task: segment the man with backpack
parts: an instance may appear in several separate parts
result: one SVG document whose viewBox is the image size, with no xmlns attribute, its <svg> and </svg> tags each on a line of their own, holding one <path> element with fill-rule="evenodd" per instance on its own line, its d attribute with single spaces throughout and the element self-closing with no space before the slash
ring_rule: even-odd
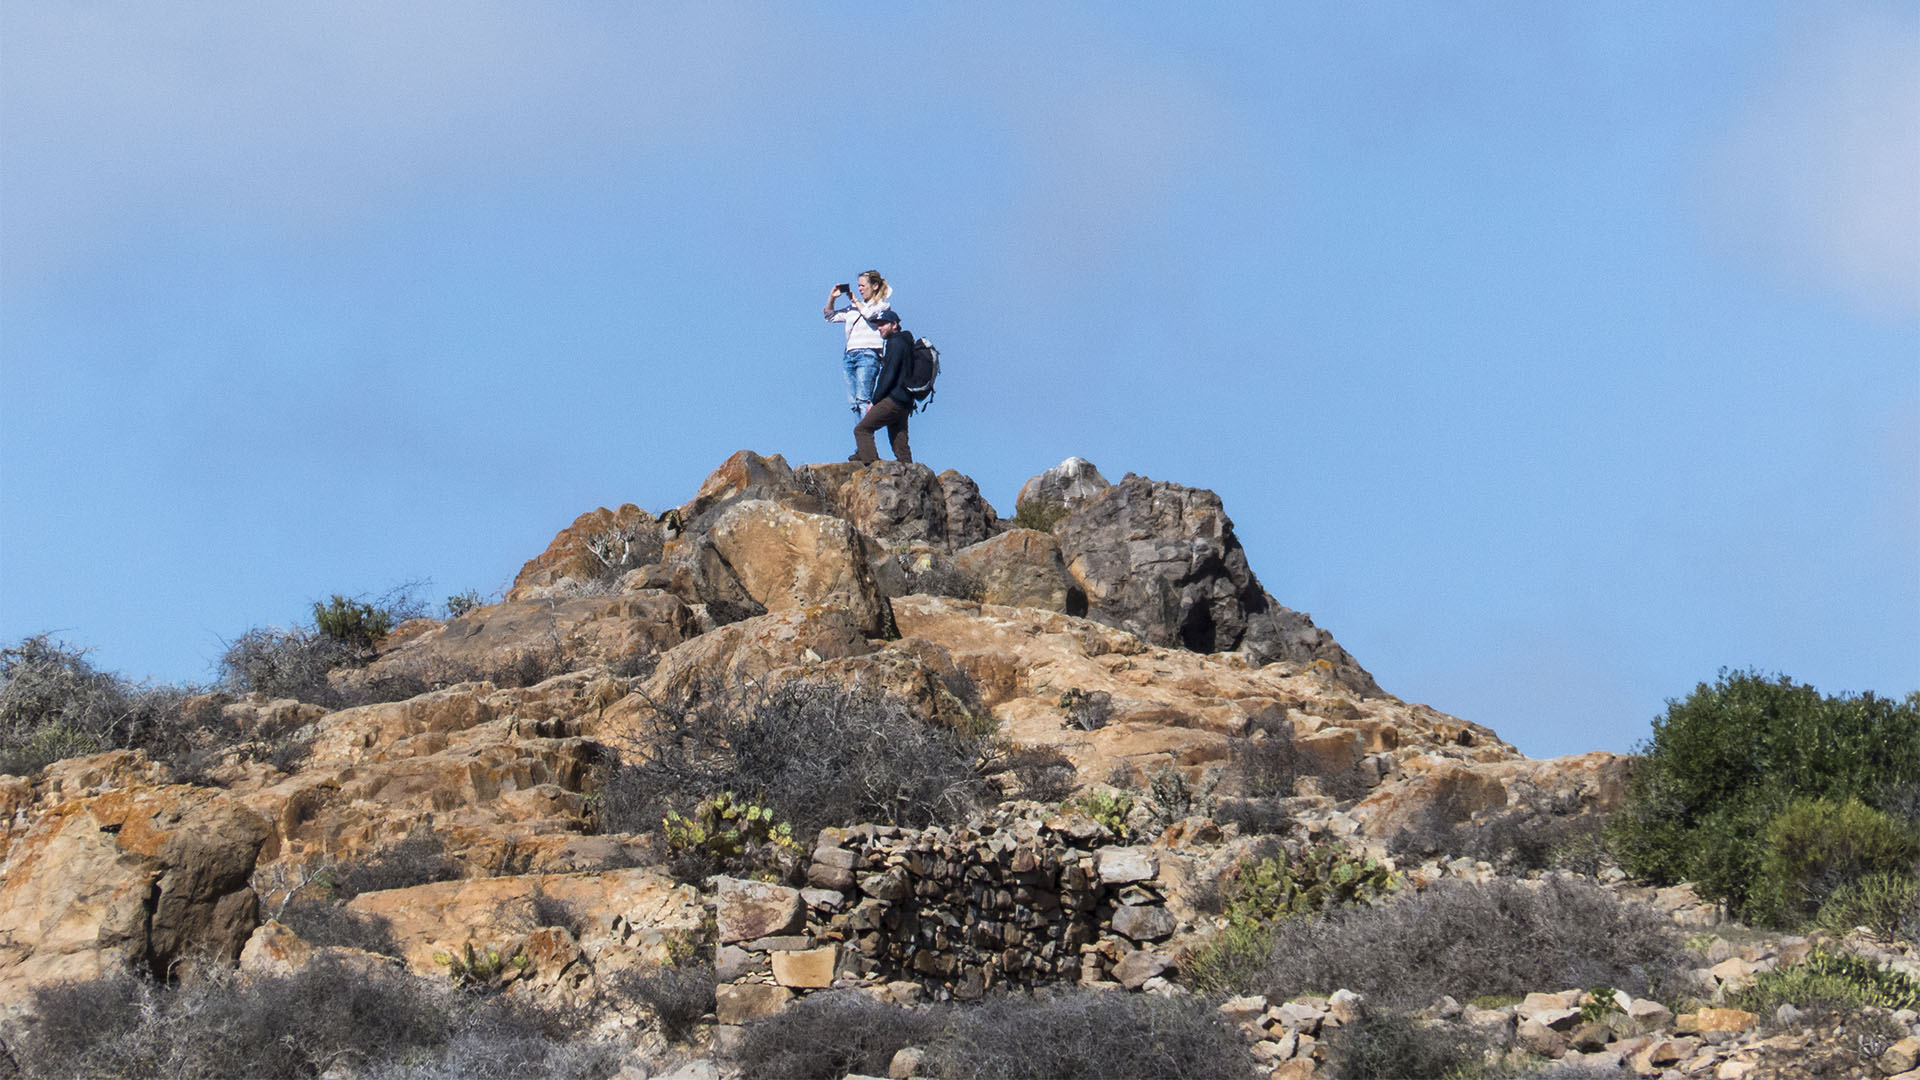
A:
<svg viewBox="0 0 1920 1080">
<path fill-rule="evenodd" d="M 879 460 L 873 434 L 883 426 L 887 429 L 895 460 L 909 463 L 913 460 L 908 441 L 908 420 L 913 410 L 915 398 L 909 387 L 914 361 L 913 337 L 901 328 L 898 314 L 889 309 L 880 311 L 868 319 L 884 339 L 881 363 L 873 385 L 872 404 L 854 429 L 857 452 L 847 460 L 869 463 Z"/>
</svg>

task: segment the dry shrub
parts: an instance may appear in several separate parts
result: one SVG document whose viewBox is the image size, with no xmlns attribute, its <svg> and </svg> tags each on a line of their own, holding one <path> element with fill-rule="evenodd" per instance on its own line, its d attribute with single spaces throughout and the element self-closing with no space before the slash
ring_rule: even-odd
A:
<svg viewBox="0 0 1920 1080">
<path fill-rule="evenodd" d="M 929 1050 L 936 1074 L 946 1080 L 1070 1080 L 1118 1077 L 1179 1077 L 1185 1080 L 1243 1080 L 1255 1074 L 1239 1033 L 1207 999 L 1075 990 L 1042 997 L 998 997 L 977 1005 L 954 1009 L 942 1036 Z"/>
<path fill-rule="evenodd" d="M 425 824 L 415 827 L 404 840 L 363 862 L 347 865 L 338 874 L 335 885 L 341 899 L 350 899 L 363 893 L 405 888 L 434 882 L 456 880 L 464 876 L 460 864 L 445 855 L 442 840 Z"/>
<path fill-rule="evenodd" d="M 612 981 L 611 991 L 614 996 L 640 1002 L 650 1010 L 660 1034 L 670 1042 L 683 1042 L 691 1035 L 701 1020 L 716 1009 L 716 973 L 713 966 L 704 963 L 682 966 L 666 965 L 644 970 L 630 969 L 619 974 Z"/>
<path fill-rule="evenodd" d="M 601 1080 L 617 1071 L 621 1062 L 615 1050 L 582 1040 L 584 1018 L 498 998 L 484 1000 L 458 993 L 441 982 L 394 972 L 364 971 L 321 959 L 294 975 L 244 977 L 218 968 L 189 984 L 169 989 L 123 976 L 41 989 L 34 994 L 35 1021 L 10 1038 L 10 1048 L 23 1076 L 34 1078 L 84 1077 L 93 1080 L 215 1080 L 219 1078 L 314 1077 L 338 1068 L 360 1077 L 475 1077 L 484 1080 L 531 1075 Z"/>
<path fill-rule="evenodd" d="M 1443 1022 L 1428 1022 L 1399 1012 L 1383 1012 L 1330 1030 L 1327 1034 L 1328 1058 L 1340 1080 L 1402 1080 L 1409 1077 L 1442 1077 L 1467 1075 L 1483 1063 L 1489 1045 L 1485 1037 L 1464 1027 Z"/>
<path fill-rule="evenodd" d="M 1070 758 L 1056 747 L 1033 744 L 1010 744 L 1003 749 L 998 765 L 1014 779 L 1019 797 L 1040 802 L 1057 802 L 1071 795 L 1076 786 L 1077 771 Z"/>
<path fill-rule="evenodd" d="M 1484 883 L 1450 880 L 1376 907 L 1338 909 L 1315 918 L 1283 921 L 1276 927 L 1261 990 L 1274 1000 L 1346 987 L 1386 1006 L 1424 1007 L 1444 993 L 1462 1001 L 1488 995 L 1516 995 L 1546 987 L 1611 985 L 1640 995 L 1681 966 L 1679 943 L 1670 922 L 1645 904 L 1624 903 L 1597 883 L 1557 875 L 1529 884 L 1498 878 Z"/>
<path fill-rule="evenodd" d="M 907 703 L 868 686 L 809 680 L 730 689 L 713 683 L 694 687 L 670 700 L 652 704 L 637 736 L 618 749 L 597 802 L 599 826 L 604 833 L 655 830 L 668 809 L 689 814 L 701 799 L 728 792 L 771 811 L 801 835 L 824 827 L 869 822 L 914 826 L 961 819 L 990 790 L 981 770 L 992 747 L 983 733 L 969 733 L 923 719 Z"/>
<path fill-rule="evenodd" d="M 792 1080 L 838 1080 L 851 1072 L 869 1075 L 885 1075 L 894 1053 L 907 1046 L 924 1045 L 939 1033 L 943 1019 L 941 1010 L 902 1008 L 851 991 L 830 991 L 811 995 L 775 1015 L 746 1024 L 730 1060 L 744 1075 Z"/>
</svg>

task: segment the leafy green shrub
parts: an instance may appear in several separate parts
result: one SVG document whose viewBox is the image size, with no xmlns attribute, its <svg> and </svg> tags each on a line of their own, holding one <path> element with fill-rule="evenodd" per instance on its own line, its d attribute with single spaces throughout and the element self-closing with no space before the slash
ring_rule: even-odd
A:
<svg viewBox="0 0 1920 1080">
<path fill-rule="evenodd" d="M 1703 896 L 1729 903 L 1738 915 L 1746 916 L 1749 896 L 1760 880 L 1766 825 L 1795 798 L 1860 799 L 1874 807 L 1920 780 L 1920 691 L 1897 703 L 1871 694 L 1828 697 L 1784 677 L 1722 672 L 1714 685 L 1701 684 L 1685 701 L 1670 702 L 1635 768 L 1625 809 L 1614 816 L 1610 829 L 1624 870 L 1663 883 L 1691 880 Z"/>
<path fill-rule="evenodd" d="M 993 746 L 985 734 L 958 730 L 920 718 L 907 703 L 870 686 L 795 679 L 775 685 L 694 687 L 670 700 L 653 703 L 641 720 L 639 733 L 610 765 L 595 808 L 602 832 L 654 830 L 669 809 L 687 813 L 701 799 L 727 791 L 768 809 L 803 835 L 824 827 L 869 822 L 916 826 L 962 818 L 989 790 L 982 768 Z"/>
<path fill-rule="evenodd" d="M 1853 797 L 1842 802 L 1830 799 L 1797 799 L 1767 825 L 1758 876 L 1749 892 L 1747 912 L 1755 922 L 1790 927 L 1814 916 L 1838 889 L 1875 874 L 1910 875 L 1920 861 L 1920 828 L 1874 809 Z"/>
<path fill-rule="evenodd" d="M 1378 861 L 1331 844 L 1319 844 L 1290 854 L 1284 851 L 1240 864 L 1219 891 L 1219 904 L 1229 925 L 1196 950 L 1182 968 L 1185 981 L 1206 992 L 1237 993 L 1256 983 L 1267 960 L 1273 926 L 1281 920 L 1317 913 L 1327 908 L 1376 901 L 1397 886 L 1395 876 Z"/>
<path fill-rule="evenodd" d="M 533 1075 L 603 1080 L 619 1069 L 619 1054 L 583 1038 L 585 1019 L 505 999 L 477 999 L 453 993 L 445 985 L 395 972 L 360 969 L 322 959 L 291 975 L 242 977 L 236 972 L 215 968 L 173 989 L 121 977 L 42 988 L 34 993 L 35 1022 L 9 1034 L 10 1048 L 24 1077 L 84 1077 L 90 1080 L 213 1080 L 270 1076 L 302 1079 L 345 1067 L 356 1076 L 465 1076 L 486 1079 Z"/>
<path fill-rule="evenodd" d="M 699 801 L 686 816 L 668 809 L 660 826 L 670 865 L 680 880 L 698 881 L 717 872 L 774 879 L 783 878 L 797 866 L 801 851 L 788 822 L 776 821 L 772 811 L 737 798 L 725 791 Z"/>
<path fill-rule="evenodd" d="M 362 651 L 372 651 L 395 626 L 392 614 L 371 604 L 334 594 L 327 604 L 313 603 L 313 619 L 315 627 L 322 636 Z"/>
<path fill-rule="evenodd" d="M 1204 999 L 1075 989 L 1043 997 L 995 997 L 976 1005 L 953 1009 L 942 1036 L 928 1050 L 934 1074 L 948 1080 L 1071 1080 L 1122 1077 L 1178 1077 L 1187 1080 L 1243 1080 L 1254 1075 L 1253 1063 L 1236 1029 L 1222 1018 L 1212 1002 Z"/>
<path fill-rule="evenodd" d="M 1762 1015 L 1772 1015 L 1782 1003 L 1810 1012 L 1849 1012 L 1868 1007 L 1920 1010 L 1920 981 L 1850 953 L 1816 950 L 1804 962 L 1757 974 L 1751 984 L 1735 996 L 1737 1006 Z"/>
<path fill-rule="evenodd" d="M 335 708 L 413 696 L 427 687 L 416 680 L 402 677 L 396 686 L 363 689 L 346 694 L 331 684 L 328 674 L 336 669 L 362 665 L 372 659 L 379 640 L 402 622 L 426 614 L 427 607 L 411 594 L 415 582 L 396 587 L 370 602 L 334 594 L 328 602 L 312 604 L 313 624 L 288 628 L 252 628 L 227 645 L 218 663 L 224 684 L 237 692 L 289 698 Z"/>
<path fill-rule="evenodd" d="M 1482 1065 L 1489 1045 L 1485 1037 L 1462 1026 L 1435 1021 L 1424 1021 L 1401 1012 L 1383 1012 L 1327 1031 L 1328 1059 L 1340 1080 L 1403 1080 L 1408 1077 L 1444 1077 L 1461 1075 Z"/>
<path fill-rule="evenodd" d="M 813 994 L 772 1016 L 745 1024 L 730 1059 L 744 1076 L 782 1078 L 786 1080 L 839 1080 L 850 1072 L 884 1076 L 895 1052 L 910 1045 L 925 1045 L 940 1031 L 943 1015 L 939 1010 L 902 1008 L 850 991 L 831 991 Z"/>
<path fill-rule="evenodd" d="M 1028 500 L 1018 504 L 1013 521 L 1015 527 L 1050 533 L 1059 520 L 1067 514 L 1067 508 L 1064 503 L 1039 500 Z"/>
<path fill-rule="evenodd" d="M 1920 880 L 1911 875 L 1878 873 L 1864 876 L 1837 888 L 1820 908 L 1815 921 L 1823 929 L 1841 936 L 1862 925 L 1883 938 L 1920 943 Z"/>
<path fill-rule="evenodd" d="M 1268 964 L 1255 988 L 1275 1001 L 1345 987 L 1382 1006 L 1422 1008 L 1444 993 L 1464 1002 L 1488 995 L 1521 995 L 1544 986 L 1615 986 L 1643 996 L 1682 965 L 1679 940 L 1669 920 L 1645 904 L 1624 903 L 1603 887 L 1585 879 L 1556 875 L 1536 882 L 1445 880 L 1419 893 L 1402 893 L 1380 905 L 1332 908 L 1317 916 L 1279 921 L 1271 936 Z"/>
</svg>

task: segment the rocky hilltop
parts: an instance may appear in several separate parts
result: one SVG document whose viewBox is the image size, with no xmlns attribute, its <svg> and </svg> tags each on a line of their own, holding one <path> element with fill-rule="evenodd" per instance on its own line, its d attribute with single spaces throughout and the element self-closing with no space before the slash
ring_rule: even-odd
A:
<svg viewBox="0 0 1920 1080">
<path fill-rule="evenodd" d="M 500 602 L 396 626 L 361 663 L 331 672 L 331 686 L 350 706 L 222 692 L 195 702 L 252 739 L 185 770 L 128 749 L 56 762 L 33 776 L 0 776 L 0 1003 L 21 1017 L 35 989 L 127 970 L 174 981 L 212 967 L 285 974 L 324 957 L 482 983 L 544 1000 L 593 1001 L 621 975 L 684 962 L 691 947 L 713 965 L 714 1011 L 692 1036 L 696 1050 L 819 989 L 854 986 L 898 1002 L 974 999 L 998 988 L 1083 984 L 1172 993 L 1190 950 L 1213 930 L 1203 895 L 1267 836 L 1334 842 L 1392 861 L 1414 882 L 1492 875 L 1489 864 L 1437 849 L 1423 863 L 1393 841 L 1497 821 L 1543 829 L 1618 805 L 1629 762 L 1607 753 L 1531 761 L 1487 728 L 1396 697 L 1309 615 L 1285 607 L 1260 584 L 1215 493 L 1130 475 L 1114 483 L 1077 458 L 1030 479 L 1004 519 L 965 475 L 897 463 L 800 465 L 742 450 L 677 508 L 591 510 L 525 564 Z M 609 782 L 623 761 L 663 752 L 661 715 L 716 695 L 805 684 L 877 693 L 925 726 L 981 739 L 984 792 L 965 821 L 845 821 L 804 836 L 783 872 L 675 877 L 659 829 L 614 820 Z M 1322 1075 L 1310 1033 L 1345 1007 L 1324 1001 L 1302 1013 L 1241 1003 L 1236 1015 L 1273 1075 Z M 291 910 L 352 892 L 336 916 L 381 929 L 381 946 L 314 943 L 292 929 Z M 1532 1036 L 1540 1049 L 1568 1053 L 1571 997 Z M 665 1061 L 670 1048 L 641 1015 L 606 1021 Z M 411 862 L 432 872 L 341 890 L 353 874 Z M 1717 917 L 1681 892 L 1660 897 L 1665 909 L 1703 926 Z M 1509 1044 L 1530 1020 L 1510 1006 L 1503 1017 Z"/>
</svg>

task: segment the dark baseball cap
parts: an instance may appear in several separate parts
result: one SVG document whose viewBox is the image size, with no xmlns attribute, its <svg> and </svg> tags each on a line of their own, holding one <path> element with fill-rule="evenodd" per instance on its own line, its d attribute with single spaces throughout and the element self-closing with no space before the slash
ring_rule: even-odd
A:
<svg viewBox="0 0 1920 1080">
<path fill-rule="evenodd" d="M 900 320 L 898 314 L 890 309 L 884 309 L 867 318 L 870 323 L 876 325 L 887 323 L 898 324 Z"/>
</svg>

